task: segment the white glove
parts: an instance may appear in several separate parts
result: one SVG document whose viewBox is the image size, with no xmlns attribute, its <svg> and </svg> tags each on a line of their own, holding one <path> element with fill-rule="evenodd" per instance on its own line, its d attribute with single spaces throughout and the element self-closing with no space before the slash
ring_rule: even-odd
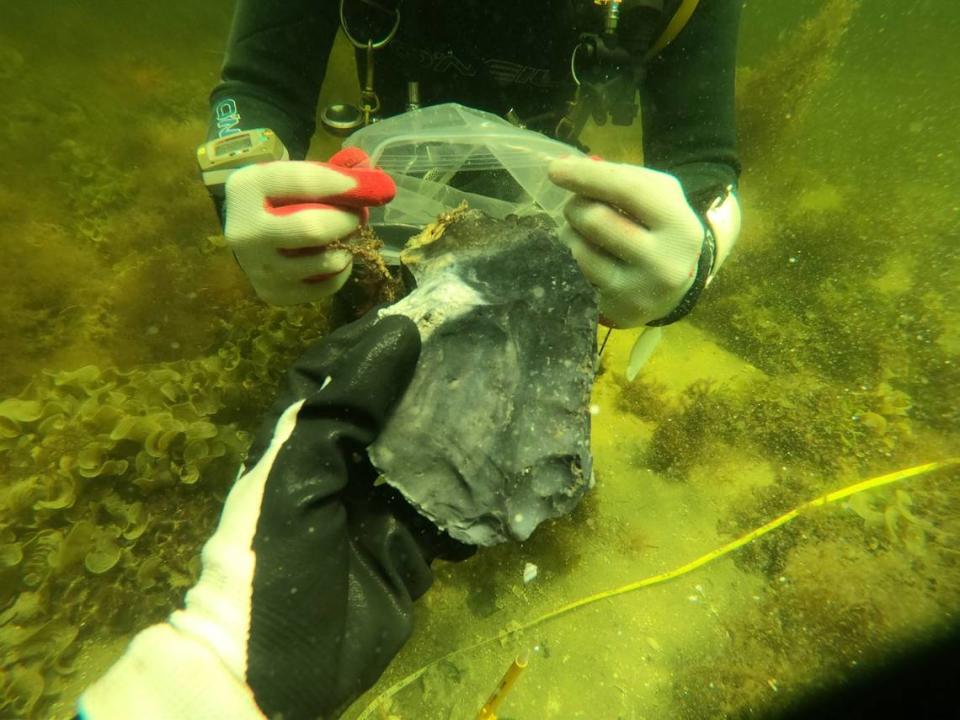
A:
<svg viewBox="0 0 960 720">
<path fill-rule="evenodd" d="M 225 187 L 225 237 L 259 297 L 272 304 L 285 305 L 320 300 L 338 291 L 348 279 L 352 268 L 352 253 L 348 250 L 327 248 L 331 242 L 349 239 L 366 219 L 366 206 L 386 204 L 396 192 L 392 179 L 383 171 L 367 167 L 367 156 L 359 149 L 351 148 L 335 154 L 329 162 L 281 161 L 252 165 L 239 169 L 230 176 Z"/>
<path fill-rule="evenodd" d="M 588 280 L 598 289 L 600 314 L 605 325 L 621 328 L 634 327 L 665 317 L 676 307 L 694 282 L 705 233 L 702 223 L 686 199 L 679 181 L 672 175 L 629 164 L 620 164 L 584 158 L 566 158 L 553 161 L 549 169 L 550 179 L 556 184 L 575 193 L 564 209 L 566 221 L 559 236 L 569 247 Z"/>
</svg>

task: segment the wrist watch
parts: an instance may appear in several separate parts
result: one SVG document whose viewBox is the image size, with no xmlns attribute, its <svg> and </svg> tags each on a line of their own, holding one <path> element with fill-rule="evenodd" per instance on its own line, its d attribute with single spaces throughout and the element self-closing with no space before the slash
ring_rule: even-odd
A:
<svg viewBox="0 0 960 720">
<path fill-rule="evenodd" d="M 237 169 L 252 164 L 289 159 L 289 153 L 277 135 L 270 129 L 261 128 L 236 132 L 208 141 L 197 148 L 197 159 L 203 181 L 211 195 L 218 199 L 224 197 L 224 187 L 228 177 Z"/>
</svg>

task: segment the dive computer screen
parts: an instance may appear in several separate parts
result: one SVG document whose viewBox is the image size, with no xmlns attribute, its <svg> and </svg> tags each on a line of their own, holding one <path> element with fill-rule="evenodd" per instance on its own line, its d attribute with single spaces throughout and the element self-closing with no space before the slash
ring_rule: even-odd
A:
<svg viewBox="0 0 960 720">
<path fill-rule="evenodd" d="M 228 139 L 220 143 L 216 147 L 216 156 L 219 157 L 243 150 L 248 149 L 252 144 L 249 134 L 244 133 L 235 138 Z"/>
</svg>

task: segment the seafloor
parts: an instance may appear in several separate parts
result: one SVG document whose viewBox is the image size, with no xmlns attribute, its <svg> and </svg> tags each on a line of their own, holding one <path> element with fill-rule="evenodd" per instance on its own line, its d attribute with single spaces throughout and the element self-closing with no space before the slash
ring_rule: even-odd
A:
<svg viewBox="0 0 960 720">
<path fill-rule="evenodd" d="M 738 83 L 745 225 L 739 247 L 690 320 L 671 328 L 637 382 L 623 379 L 633 332 L 615 332 L 606 348 L 593 402 L 596 487 L 573 516 L 542 526 L 526 544 L 485 550 L 465 564 L 438 566 L 436 585 L 419 604 L 416 633 L 379 684 L 348 715 L 353 718 L 472 718 L 518 651 L 533 649 L 529 666 L 499 712 L 506 718 L 759 717 L 818 687 L 857 675 L 876 658 L 943 631 L 960 606 L 960 497 L 957 466 L 920 474 L 813 509 L 694 570 L 530 624 L 573 601 L 679 568 L 817 496 L 864 479 L 958 456 L 959 267 L 956 135 L 959 14 L 951 3 L 837 0 L 745 5 Z M 0 26 L 0 542 L 0 718 L 67 718 L 77 694 L 116 658 L 133 632 L 166 616 L 197 576 L 200 545 L 210 532 L 254 425 L 287 362 L 328 329 L 327 308 L 275 310 L 258 303 L 226 250 L 193 164 L 193 150 L 204 134 L 206 96 L 216 77 L 232 3 L 37 2 L 5 5 Z M 592 147 L 610 160 L 640 161 L 633 132 L 590 129 Z M 353 91 L 349 55 L 340 44 L 328 98 Z M 335 143 L 318 137 L 312 154 L 325 158 Z M 537 579 L 523 583 L 525 563 L 538 565 Z"/>
</svg>

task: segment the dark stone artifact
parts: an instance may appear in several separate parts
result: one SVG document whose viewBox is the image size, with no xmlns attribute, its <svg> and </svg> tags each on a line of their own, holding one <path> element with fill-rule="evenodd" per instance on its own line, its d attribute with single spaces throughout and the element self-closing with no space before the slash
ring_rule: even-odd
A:
<svg viewBox="0 0 960 720">
<path fill-rule="evenodd" d="M 541 521 L 570 512 L 591 484 L 589 401 L 595 366 L 597 315 L 596 294 L 552 229 L 534 219 L 496 220 L 477 211 L 462 211 L 443 218 L 412 240 L 400 258 L 417 283 L 415 291 L 380 313 L 405 315 L 417 322 L 424 345 L 415 375 L 388 426 L 368 452 L 384 481 L 399 490 L 417 510 L 461 542 L 479 545 L 526 539 Z"/>
</svg>

